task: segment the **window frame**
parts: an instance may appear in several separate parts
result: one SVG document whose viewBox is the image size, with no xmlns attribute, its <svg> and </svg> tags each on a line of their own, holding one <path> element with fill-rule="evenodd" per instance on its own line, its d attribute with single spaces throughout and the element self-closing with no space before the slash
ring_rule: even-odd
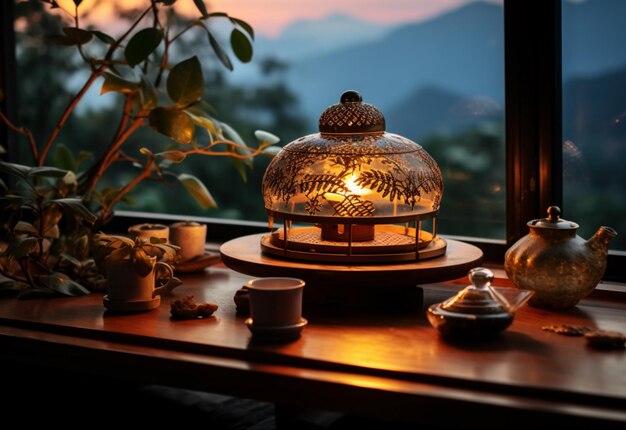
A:
<svg viewBox="0 0 626 430">
<path fill-rule="evenodd" d="M 562 206 L 562 63 L 561 53 L 562 45 L 561 0 L 504 0 L 505 122 L 506 169 L 506 240 L 495 240 L 471 237 L 454 237 L 482 248 L 486 262 L 502 264 L 506 250 L 528 232 L 527 222 L 532 219 L 543 217 L 548 206 L 555 205 Z M 240 236 L 268 231 L 267 225 L 261 222 L 122 211 L 116 211 L 110 228 L 122 232 L 130 225 L 146 221 L 168 223 L 176 220 L 191 219 L 207 223 L 210 241 L 220 243 Z M 5 90 L 4 98 L 0 102 L 0 110 L 11 119 L 16 111 L 15 76 L 16 65 L 13 27 L 14 1 L 0 2 L 0 29 L 2 40 L 0 47 L 0 83 Z M 626 252 L 610 251 L 604 280 L 626 282 Z M 10 161 L 16 137 L 0 123 L 0 135 L 7 146 L 7 156 Z"/>
</svg>

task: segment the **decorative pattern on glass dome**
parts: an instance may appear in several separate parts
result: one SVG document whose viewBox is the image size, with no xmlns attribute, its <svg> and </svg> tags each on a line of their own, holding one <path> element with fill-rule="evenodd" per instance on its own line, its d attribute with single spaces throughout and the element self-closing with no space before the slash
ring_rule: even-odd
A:
<svg viewBox="0 0 626 430">
<path fill-rule="evenodd" d="M 275 166 L 267 171 L 264 180 L 264 199 L 267 208 L 288 207 L 294 197 L 304 196 L 304 211 L 309 215 L 320 214 L 359 217 L 376 215 L 374 204 L 363 195 L 387 200 L 391 203 L 397 200 L 412 210 L 421 201 L 423 196 L 431 197 L 426 209 L 433 212 L 439 208 L 443 186 L 439 167 L 423 148 L 419 148 L 410 153 L 381 156 L 365 154 L 309 153 L 283 151 Z M 323 210 L 326 205 L 332 208 L 332 213 Z M 284 205 L 275 205 L 280 201 Z"/>
<path fill-rule="evenodd" d="M 303 218 L 356 218 L 360 219 L 386 217 L 426 216 L 436 214 L 439 209 L 443 191 L 441 172 L 437 164 L 421 146 L 411 140 L 395 134 L 385 132 L 385 122 L 382 113 L 371 105 L 364 103 L 358 93 L 349 91 L 342 95 L 341 102 L 328 108 L 320 117 L 320 133 L 305 136 L 286 145 L 268 166 L 263 179 L 263 195 L 265 206 L 269 214 L 275 213 Z"/>
</svg>

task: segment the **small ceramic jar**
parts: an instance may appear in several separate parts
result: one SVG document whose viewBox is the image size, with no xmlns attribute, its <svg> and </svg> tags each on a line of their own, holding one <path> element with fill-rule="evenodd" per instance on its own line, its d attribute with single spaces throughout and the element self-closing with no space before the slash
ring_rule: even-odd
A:
<svg viewBox="0 0 626 430">
<path fill-rule="evenodd" d="M 204 255 L 205 249 L 207 226 L 196 222 L 185 221 L 187 222 L 178 222 L 170 225 L 170 241 L 171 243 L 180 247 L 178 253 L 181 261 L 188 261 Z"/>
<path fill-rule="evenodd" d="M 139 224 L 129 227 L 128 232 L 131 238 L 140 237 L 144 238 L 148 241 L 152 237 L 163 238 L 169 240 L 170 231 L 168 226 L 162 224 L 142 223 L 144 224 Z"/>
</svg>

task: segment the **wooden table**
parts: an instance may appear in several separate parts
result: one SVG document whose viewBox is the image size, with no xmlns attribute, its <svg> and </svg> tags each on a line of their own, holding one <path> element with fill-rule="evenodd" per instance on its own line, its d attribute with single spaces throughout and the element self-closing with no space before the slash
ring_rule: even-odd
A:
<svg viewBox="0 0 626 430">
<path fill-rule="evenodd" d="M 562 424 L 626 424 L 626 350 L 600 351 L 587 348 L 583 338 L 558 335 L 541 329 L 543 325 L 569 323 L 622 331 L 626 330 L 626 304 L 621 293 L 599 294 L 567 312 L 556 313 L 523 307 L 510 328 L 494 341 L 458 345 L 441 340 L 422 312 L 388 313 L 357 312 L 328 313 L 321 308 L 305 307 L 304 315 L 309 321 L 300 339 L 286 344 L 264 344 L 253 341 L 242 316 L 236 316 L 233 294 L 249 277 L 224 268 L 212 267 L 203 272 L 184 275 L 184 284 L 174 291 L 174 297 L 193 294 L 198 301 L 212 301 L 220 306 L 213 319 L 170 321 L 169 311 L 170 298 L 164 298 L 160 308 L 146 313 L 130 315 L 105 315 L 99 293 L 83 297 L 19 301 L 8 297 L 0 300 L 0 352 L 5 359 L 87 372 L 95 377 L 117 376 L 132 381 L 166 384 L 261 399 L 284 405 L 335 410 L 381 418 L 419 422 L 444 422 L 448 424 L 501 424 L 497 419 L 533 424 L 551 422 Z M 445 299 L 465 285 L 465 280 L 424 286 L 426 305 Z"/>
</svg>

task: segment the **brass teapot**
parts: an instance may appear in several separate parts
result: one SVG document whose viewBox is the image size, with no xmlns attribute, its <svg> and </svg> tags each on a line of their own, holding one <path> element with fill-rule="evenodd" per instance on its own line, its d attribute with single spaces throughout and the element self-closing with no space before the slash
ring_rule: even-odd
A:
<svg viewBox="0 0 626 430">
<path fill-rule="evenodd" d="M 618 234 L 613 228 L 601 226 L 590 240 L 585 240 L 576 234 L 579 225 L 573 222 L 560 219 L 561 210 L 556 206 L 550 206 L 547 218 L 531 220 L 527 223 L 530 233 L 519 240 L 507 250 L 504 261 L 506 273 L 513 283 L 520 288 L 531 290 L 535 292 L 529 302 L 530 306 L 547 309 L 566 309 L 574 306 L 583 298 L 592 292 L 602 278 L 606 268 L 609 241 Z"/>
</svg>

